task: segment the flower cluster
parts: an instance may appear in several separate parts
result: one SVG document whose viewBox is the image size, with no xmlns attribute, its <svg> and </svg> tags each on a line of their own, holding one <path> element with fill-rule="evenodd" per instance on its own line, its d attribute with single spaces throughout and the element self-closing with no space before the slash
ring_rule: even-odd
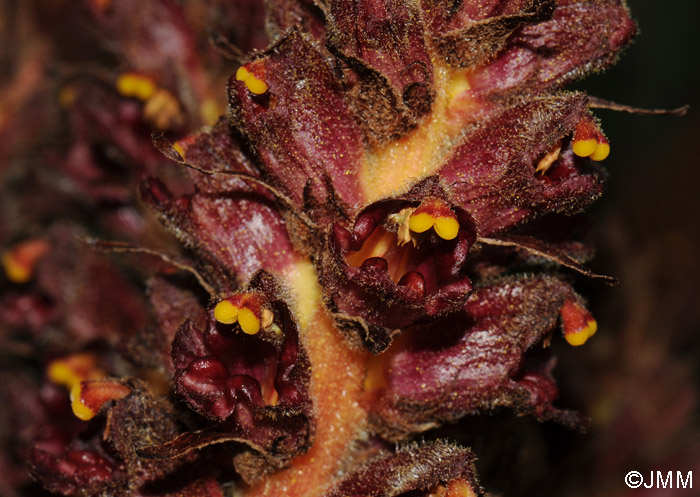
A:
<svg viewBox="0 0 700 497">
<path fill-rule="evenodd" d="M 236 495 L 336 496 L 371 495 L 481 496 L 472 451 L 449 442 L 415 442 L 421 433 L 471 415 L 504 408 L 582 430 L 586 417 L 558 406 L 550 342 L 562 336 L 571 345 L 583 345 L 596 331 L 597 324 L 572 286 L 576 274 L 611 282 L 583 266 L 592 255 L 582 211 L 601 195 L 606 174 L 599 164 L 611 151 L 585 93 L 562 90 L 567 83 L 612 64 L 636 31 L 623 0 L 243 0 L 191 1 L 83 0 L 20 7 L 14 14 L 30 28 L 12 35 L 28 39 L 12 80 L 4 81 L 0 155 L 12 193 L 2 200 L 3 278 L 0 289 L 3 350 L 2 437 L 10 451 L 0 459 L 0 472 L 12 474 L 6 495 L 35 495 L 39 488 L 19 474 L 26 459 L 32 478 L 47 490 L 64 495 L 221 495 L 231 485 Z"/>
</svg>

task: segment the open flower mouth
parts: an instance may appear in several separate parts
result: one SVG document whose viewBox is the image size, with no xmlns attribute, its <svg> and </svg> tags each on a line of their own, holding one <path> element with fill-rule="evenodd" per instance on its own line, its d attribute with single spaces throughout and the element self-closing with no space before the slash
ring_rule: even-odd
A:
<svg viewBox="0 0 700 497">
<path fill-rule="evenodd" d="M 586 165 L 590 165 L 588 159 L 597 162 L 605 160 L 610 152 L 610 144 L 598 126 L 590 116 L 584 116 L 578 123 L 571 134 L 560 139 L 543 154 L 536 165 L 535 172 L 537 178 L 546 181 L 554 181 L 566 179 L 575 175 Z"/>
<path fill-rule="evenodd" d="M 223 421 L 234 415 L 234 422 L 246 424 L 253 422 L 251 417 L 260 409 L 299 408 L 306 396 L 304 379 L 309 374 L 299 365 L 305 361 L 298 339 L 298 332 L 286 304 L 280 301 L 271 301 L 263 293 L 247 292 L 231 296 L 219 302 L 209 314 L 205 331 L 199 331 L 191 321 L 183 325 L 173 344 L 173 358 L 176 368 L 176 389 L 196 411 L 213 420 Z"/>
<path fill-rule="evenodd" d="M 333 234 L 345 266 L 345 273 L 350 279 L 366 286 L 376 286 L 383 282 L 393 289 L 395 295 L 408 301 L 418 302 L 457 287 L 464 289 L 469 283 L 461 270 L 470 246 L 474 243 L 475 233 L 469 217 L 464 213 L 452 208 L 443 200 L 429 196 L 420 203 L 395 201 L 380 203 L 365 210 L 357 219 L 352 233 L 336 225 Z"/>
</svg>

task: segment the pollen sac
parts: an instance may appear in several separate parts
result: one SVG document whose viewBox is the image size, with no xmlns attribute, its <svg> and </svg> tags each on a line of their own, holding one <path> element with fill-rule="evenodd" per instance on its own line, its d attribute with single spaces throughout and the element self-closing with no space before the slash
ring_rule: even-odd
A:
<svg viewBox="0 0 700 497">
<path fill-rule="evenodd" d="M 445 202 L 435 198 L 431 198 L 424 201 L 409 215 L 408 224 L 410 231 L 417 233 L 423 233 L 432 228 L 439 237 L 446 240 L 452 240 L 458 235 L 460 228 L 459 222 L 455 213 Z"/>
<path fill-rule="evenodd" d="M 104 380 L 92 380 L 77 382 L 71 389 L 71 405 L 74 413 L 80 420 L 88 420 L 94 417 L 103 407 L 107 402 L 120 399 L 131 393 L 131 388 L 118 381 Z"/>
<path fill-rule="evenodd" d="M 324 497 L 366 496 L 385 497 L 400 495 L 462 497 L 477 497 L 483 494 L 477 480 L 474 465 L 475 457 L 471 450 L 441 442 L 419 444 L 415 444 L 402 447 L 395 453 L 381 453 L 356 470 L 348 473 L 327 492 Z"/>
<path fill-rule="evenodd" d="M 571 299 L 567 299 L 562 306 L 560 310 L 561 321 L 565 339 L 570 345 L 575 346 L 582 345 L 597 332 L 597 323 L 588 310 L 581 304 Z"/>
<path fill-rule="evenodd" d="M 532 277 L 511 277 L 482 287 L 471 294 L 460 312 L 405 331 L 385 353 L 377 357 L 371 368 L 373 381 L 365 385 L 372 403 L 373 418 L 378 429 L 385 437 L 393 439 L 496 406 L 508 407 L 520 413 L 535 415 L 540 420 L 552 419 L 571 427 L 585 426 L 585 419 L 576 413 L 556 408 L 552 404 L 557 397 L 557 387 L 551 374 L 554 363 L 547 346 L 565 301 L 576 297 L 569 285 L 556 278 L 536 276 Z"/>
<path fill-rule="evenodd" d="M 64 358 L 56 359 L 49 364 L 47 370 L 47 376 L 51 382 L 58 385 L 62 385 L 71 390 L 82 381 L 86 379 L 97 379 L 106 375 L 97 367 L 98 358 L 95 354 L 89 353 L 79 353 Z"/>
<path fill-rule="evenodd" d="M 268 84 L 264 82 L 264 77 L 260 73 L 264 70 L 262 64 L 258 64 L 254 66 L 241 66 L 237 71 L 235 77 L 237 81 L 242 81 L 250 92 L 256 95 L 261 95 L 267 92 L 269 88 Z M 259 75 L 255 75 L 257 71 Z"/>
<path fill-rule="evenodd" d="M 278 295 L 279 290 L 273 278 L 265 273 L 258 273 L 247 291 L 222 300 L 209 311 L 203 329 L 191 320 L 184 323 L 175 337 L 172 348 L 176 391 L 192 409 L 216 424 L 209 428 L 207 442 L 200 442 L 203 435 L 189 434 L 186 439 L 174 440 L 165 446 L 148 448 L 147 455 L 157 458 L 173 457 L 203 445 L 238 440 L 264 452 L 259 457 L 269 457 L 279 462 L 308 449 L 312 427 L 309 387 L 309 363 L 299 338 L 298 328 L 287 305 Z"/>
<path fill-rule="evenodd" d="M 262 329 L 266 331 L 272 330 L 277 333 L 280 333 L 279 327 L 273 323 L 273 315 L 266 301 L 264 295 L 255 293 L 245 293 L 232 296 L 219 302 L 214 309 L 214 317 L 217 322 L 224 324 L 231 324 L 238 323 L 242 331 L 249 335 L 255 335 Z"/>
<path fill-rule="evenodd" d="M 33 278 L 36 265 L 43 256 L 50 250 L 50 246 L 47 240 L 39 238 L 26 240 L 12 247 L 5 250 L 2 254 L 2 264 L 5 276 L 10 282 L 17 284 L 23 284 L 28 282 Z"/>
<path fill-rule="evenodd" d="M 318 266 L 328 303 L 338 324 L 354 342 L 361 343 L 375 354 L 385 349 L 397 331 L 421 319 L 457 309 L 471 291 L 471 284 L 463 269 L 470 248 L 475 240 L 476 234 L 472 218 L 461 209 L 451 206 L 435 181 L 427 180 L 404 196 L 374 203 L 359 214 L 350 230 L 336 223 L 329 232 L 328 248 Z"/>
<path fill-rule="evenodd" d="M 146 101 L 152 97 L 156 90 L 157 86 L 153 79 L 148 76 L 136 73 L 123 73 L 116 80 L 115 85 L 118 92 L 125 97 L 132 97 L 144 101 Z"/>
<path fill-rule="evenodd" d="M 577 125 L 573 137 L 572 149 L 575 155 L 582 157 L 589 157 L 595 161 L 602 161 L 610 154 L 610 147 L 608 141 L 591 118 L 583 118 Z"/>
</svg>

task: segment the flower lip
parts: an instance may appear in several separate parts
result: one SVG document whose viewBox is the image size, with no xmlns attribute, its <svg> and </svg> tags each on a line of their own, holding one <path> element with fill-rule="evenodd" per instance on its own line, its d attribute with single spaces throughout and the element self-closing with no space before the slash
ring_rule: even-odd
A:
<svg viewBox="0 0 700 497">
<path fill-rule="evenodd" d="M 261 410 L 304 410 L 308 405 L 308 373 L 305 369 L 306 358 L 298 339 L 298 330 L 287 305 L 267 292 L 253 289 L 230 296 L 218 303 L 208 314 L 205 329 L 201 330 L 191 321 L 182 326 L 174 341 L 172 351 L 176 372 L 175 381 L 177 390 L 192 408 L 211 420 L 222 421 L 234 416 L 233 422 L 241 422 L 243 411 L 257 412 Z"/>
<path fill-rule="evenodd" d="M 331 243 L 346 276 L 351 280 L 368 283 L 367 278 L 378 277 L 392 287 L 395 296 L 417 303 L 457 286 L 463 288 L 468 279 L 461 271 L 469 250 L 476 238 L 475 228 L 469 215 L 461 209 L 450 207 L 447 202 L 438 197 L 430 196 L 416 200 L 391 200 L 378 202 L 365 209 L 357 218 L 351 231 L 335 223 L 331 231 Z"/>
</svg>

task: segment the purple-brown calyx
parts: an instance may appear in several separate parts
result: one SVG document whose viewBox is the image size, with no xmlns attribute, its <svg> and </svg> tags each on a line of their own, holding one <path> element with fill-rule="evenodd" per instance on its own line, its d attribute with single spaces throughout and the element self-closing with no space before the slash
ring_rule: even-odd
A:
<svg viewBox="0 0 700 497">
<path fill-rule="evenodd" d="M 586 423 L 580 415 L 553 407 L 558 392 L 551 373 L 554 363 L 545 350 L 562 312 L 564 331 L 568 333 L 572 319 L 565 316 L 567 302 L 580 301 L 567 283 L 553 277 L 537 276 L 507 278 L 478 289 L 472 293 L 461 311 L 406 331 L 383 355 L 377 357 L 371 365 L 365 386 L 378 429 L 392 439 L 408 432 L 425 430 L 440 422 L 456 420 L 467 414 L 503 406 L 524 413 L 533 413 L 540 419 L 554 419 L 569 426 L 580 427 Z"/>
</svg>

